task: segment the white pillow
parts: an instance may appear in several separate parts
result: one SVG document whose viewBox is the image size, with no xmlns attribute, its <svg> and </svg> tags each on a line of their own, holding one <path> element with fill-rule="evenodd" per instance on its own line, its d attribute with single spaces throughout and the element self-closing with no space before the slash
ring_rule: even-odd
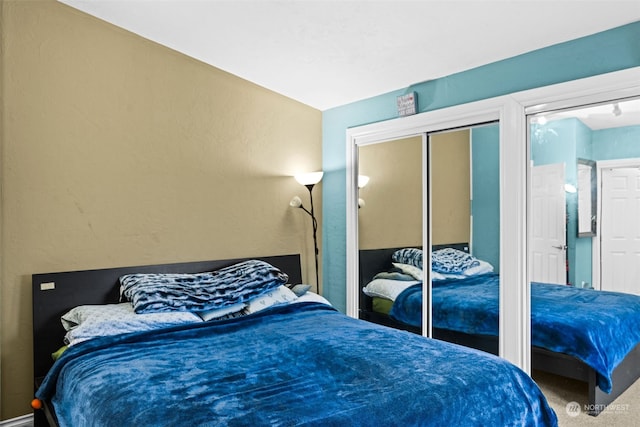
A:
<svg viewBox="0 0 640 427">
<path fill-rule="evenodd" d="M 494 271 L 493 266 L 488 262 L 481 260 L 477 260 L 479 261 L 479 265 L 471 267 L 463 272 L 463 275 L 468 277 L 473 276 L 490 273 Z"/>
<path fill-rule="evenodd" d="M 331 304 L 327 299 L 320 295 L 313 292 L 308 291 L 303 295 L 299 297 L 298 297 L 295 303 L 304 302 L 316 302 L 326 304 L 331 306 Z"/>
<path fill-rule="evenodd" d="M 61 317 L 62 326 L 68 331 L 65 337 L 65 343 L 70 346 L 92 338 L 157 329 L 184 324 L 202 322 L 201 318 L 193 313 L 187 312 L 175 312 L 136 314 L 131 303 L 122 303 L 118 304 L 94 305 L 86 305 L 75 307 Z"/>
<path fill-rule="evenodd" d="M 374 279 L 363 288 L 363 292 L 370 297 L 379 297 L 388 299 L 394 301 L 401 292 L 413 285 L 420 283 L 420 281 L 408 281 L 384 279 Z"/>
<path fill-rule="evenodd" d="M 471 267 L 465 270 L 460 274 L 441 273 L 433 272 L 432 273 L 433 280 L 456 279 L 464 279 L 470 277 L 476 276 L 493 272 L 493 266 L 489 263 L 485 261 L 478 260 L 479 264 L 473 267 Z M 436 279 L 436 274 L 440 278 Z"/>
<path fill-rule="evenodd" d="M 220 318 L 227 315 L 240 312 L 242 310 L 247 306 L 245 303 L 238 303 L 230 306 L 225 307 L 216 309 L 209 310 L 196 312 L 204 321 L 208 321 Z"/>
<path fill-rule="evenodd" d="M 287 304 L 295 301 L 298 297 L 288 288 L 284 285 L 280 285 L 280 286 L 258 297 L 254 298 L 247 302 L 247 306 L 244 310 L 244 313 L 251 314 L 275 305 L 282 304 Z"/>
<path fill-rule="evenodd" d="M 423 279 L 423 270 L 418 267 L 412 265 L 399 263 L 392 263 L 394 267 L 395 267 L 401 270 L 402 272 L 411 276 L 418 280 L 422 281 Z"/>
</svg>

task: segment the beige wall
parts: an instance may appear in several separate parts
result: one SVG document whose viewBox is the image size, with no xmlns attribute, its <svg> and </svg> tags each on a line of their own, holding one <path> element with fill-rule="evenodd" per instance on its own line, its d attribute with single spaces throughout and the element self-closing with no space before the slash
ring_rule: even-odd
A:
<svg viewBox="0 0 640 427">
<path fill-rule="evenodd" d="M 2 0 L 2 162 L 1 331 L 2 419 L 7 419 L 30 412 L 29 403 L 32 397 L 31 314 L 30 274 L 43 272 L 272 254 L 304 253 L 304 273 L 310 282 L 314 280 L 310 221 L 300 212 L 287 207 L 291 197 L 297 193 L 307 202 L 306 190 L 290 177 L 297 172 L 321 169 L 321 112 L 315 110 L 105 23 L 52 0 L 34 1 Z M 320 185 L 315 198 L 317 212 L 321 212 Z"/>
<path fill-rule="evenodd" d="M 462 130 L 435 134 L 431 136 L 432 200 L 432 241 L 434 245 L 451 243 L 470 242 L 470 135 L 469 130 Z"/>
<path fill-rule="evenodd" d="M 359 243 L 361 249 L 373 249 L 406 246 L 422 246 L 422 136 L 409 138 L 360 147 L 358 157 L 359 173 L 371 177 L 368 185 L 360 190 L 360 196 L 365 202 L 365 206 L 358 211 Z"/>
<path fill-rule="evenodd" d="M 370 176 L 370 183 L 360 191 L 360 196 L 367 204 L 358 212 L 359 240 L 360 249 L 370 249 L 407 246 L 422 246 L 422 138 L 418 136 L 366 146 L 359 148 L 359 173 Z M 439 244 L 469 242 L 470 236 L 470 135 L 468 130 L 452 131 L 430 135 L 431 158 L 432 220 L 432 243 Z"/>
</svg>

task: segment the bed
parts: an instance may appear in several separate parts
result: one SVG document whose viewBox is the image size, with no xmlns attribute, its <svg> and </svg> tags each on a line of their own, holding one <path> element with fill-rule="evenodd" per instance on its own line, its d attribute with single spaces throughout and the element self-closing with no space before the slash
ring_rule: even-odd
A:
<svg viewBox="0 0 640 427">
<path fill-rule="evenodd" d="M 305 300 L 306 293 L 293 300 L 269 305 L 253 312 L 138 331 L 95 336 L 73 343 L 53 362 L 51 356 L 71 334 L 60 322 L 78 307 L 120 305 L 120 291 L 135 309 L 158 307 L 154 291 L 137 293 L 149 277 L 177 274 L 216 275 L 247 262 L 263 262 L 287 276 L 286 282 L 245 300 L 249 306 L 282 286 L 300 283 L 300 256 L 286 256 L 175 264 L 33 275 L 35 406 L 44 408 L 35 412 L 35 425 L 191 425 L 502 425 L 557 425 L 557 418 L 534 382 L 517 367 L 493 355 L 346 317 L 317 296 Z"/>
<path fill-rule="evenodd" d="M 531 288 L 532 308 L 532 368 L 583 381 L 588 383 L 588 405 L 585 409 L 592 415 L 597 415 L 640 377 L 640 297 L 622 294 L 582 289 L 566 286 L 533 283 Z M 432 289 L 433 337 L 493 353 L 498 353 L 499 277 L 489 270 L 476 266 L 480 274 L 467 277 L 454 274 L 434 281 Z M 415 282 L 407 281 L 391 296 L 393 303 L 381 310 L 375 293 L 367 295 L 361 290 L 359 318 L 421 334 L 422 284 L 415 276 Z M 406 247 L 360 251 L 361 284 L 365 287 L 374 282 L 377 273 L 397 270 L 398 263 L 393 264 L 392 256 Z M 468 244 L 461 244 L 434 246 L 434 251 L 448 252 L 468 251 Z"/>
</svg>

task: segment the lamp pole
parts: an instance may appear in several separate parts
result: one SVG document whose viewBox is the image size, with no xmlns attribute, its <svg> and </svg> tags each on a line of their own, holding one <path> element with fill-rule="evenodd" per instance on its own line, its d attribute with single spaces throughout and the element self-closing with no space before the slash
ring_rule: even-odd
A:
<svg viewBox="0 0 640 427">
<path fill-rule="evenodd" d="M 316 284 L 316 290 L 320 293 L 319 284 L 319 274 L 318 259 L 319 253 L 317 241 L 317 229 L 318 227 L 317 220 L 314 213 L 314 208 L 312 192 L 313 188 L 315 184 L 307 184 L 306 187 L 308 188 L 310 196 L 310 215 L 312 219 L 313 233 L 314 248 L 315 262 Z"/>
</svg>

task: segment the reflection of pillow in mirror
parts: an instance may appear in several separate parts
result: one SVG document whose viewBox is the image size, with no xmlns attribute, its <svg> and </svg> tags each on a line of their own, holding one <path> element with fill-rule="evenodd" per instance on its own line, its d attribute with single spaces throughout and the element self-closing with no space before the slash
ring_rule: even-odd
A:
<svg viewBox="0 0 640 427">
<path fill-rule="evenodd" d="M 402 269 L 403 273 L 407 274 L 415 280 L 419 280 L 422 281 L 424 277 L 424 272 L 420 269 L 411 265 L 397 263 L 392 264 L 397 268 Z M 464 278 L 464 276 L 458 275 L 452 275 L 442 274 L 431 270 L 431 280 L 436 281 L 448 279 L 453 278 Z"/>
<path fill-rule="evenodd" d="M 416 279 L 412 276 L 404 273 L 400 271 L 391 271 L 387 272 L 381 272 L 376 274 L 373 278 L 374 279 L 381 278 L 379 279 L 399 280 L 408 281 L 412 281 Z"/>
<path fill-rule="evenodd" d="M 461 274 L 466 270 L 479 264 L 479 261 L 471 255 L 465 252 L 451 248 L 446 248 L 437 250 L 432 253 L 432 270 L 445 274 Z"/>
<path fill-rule="evenodd" d="M 464 279 L 468 277 L 472 277 L 493 272 L 493 266 L 489 263 L 485 261 L 478 260 L 478 265 L 465 270 L 460 274 L 453 274 L 432 272 L 432 277 L 434 281 L 438 280 L 455 279 Z"/>
<path fill-rule="evenodd" d="M 363 288 L 363 292 L 370 297 L 379 297 L 388 299 L 394 301 L 401 292 L 413 285 L 420 283 L 420 281 L 403 281 L 384 279 L 374 279 Z"/>
<path fill-rule="evenodd" d="M 395 267 L 402 271 L 404 273 L 409 275 L 413 277 L 417 280 L 423 280 L 423 271 L 422 269 L 412 265 L 400 263 L 395 263 L 394 261 L 393 266 Z"/>
<path fill-rule="evenodd" d="M 490 273 L 494 271 L 494 267 L 489 263 L 485 261 L 478 260 L 478 265 L 469 268 L 465 270 L 462 274 L 467 277 Z"/>
<path fill-rule="evenodd" d="M 423 253 L 421 249 L 413 248 L 405 248 L 397 250 L 393 253 L 392 257 L 392 261 L 398 263 L 411 265 L 417 267 L 421 269 L 423 268 Z"/>
<path fill-rule="evenodd" d="M 444 280 L 448 278 L 446 275 L 433 271 L 431 273 L 431 277 L 432 281 L 435 281 Z"/>
</svg>

